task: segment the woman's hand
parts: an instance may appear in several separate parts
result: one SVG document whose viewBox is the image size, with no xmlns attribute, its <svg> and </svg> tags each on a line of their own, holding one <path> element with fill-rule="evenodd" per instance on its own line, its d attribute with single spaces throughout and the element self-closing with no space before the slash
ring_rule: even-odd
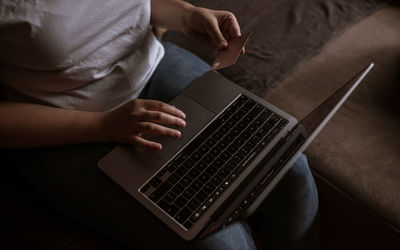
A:
<svg viewBox="0 0 400 250">
<path fill-rule="evenodd" d="M 225 11 L 218 11 L 194 6 L 185 1 L 179 0 L 151 0 L 151 24 L 169 29 L 178 30 L 183 32 L 188 36 L 206 43 L 211 46 L 221 49 L 227 48 L 229 41 L 233 38 L 241 35 L 240 27 L 235 16 L 231 12 Z M 242 54 L 245 52 L 242 49 Z"/>
<path fill-rule="evenodd" d="M 183 20 L 183 32 L 188 36 L 203 42 L 211 46 L 216 47 L 220 49 L 224 49 L 228 46 L 228 42 L 233 38 L 241 35 L 240 27 L 237 21 L 235 16 L 231 12 L 225 11 L 219 11 L 202 8 L 192 6 L 185 14 Z M 241 52 L 244 53 L 244 50 Z"/>
<path fill-rule="evenodd" d="M 180 138 L 181 134 L 180 131 L 163 126 L 163 125 L 172 126 L 183 128 L 186 124 L 184 120 L 185 116 L 183 112 L 176 108 L 163 102 L 152 100 L 135 99 L 115 110 L 104 114 L 102 121 L 102 127 L 107 141 L 134 144 L 153 150 L 161 150 L 162 145 L 159 143 L 147 140 L 141 137 L 144 134 L 148 134 L 165 136 L 173 138 Z"/>
</svg>

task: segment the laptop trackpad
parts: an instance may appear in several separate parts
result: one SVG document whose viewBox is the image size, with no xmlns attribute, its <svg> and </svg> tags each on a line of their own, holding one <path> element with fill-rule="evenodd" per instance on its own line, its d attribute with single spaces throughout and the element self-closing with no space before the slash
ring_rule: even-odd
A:
<svg viewBox="0 0 400 250">
<path fill-rule="evenodd" d="M 157 152 L 159 154 L 164 158 L 168 159 L 190 140 L 195 134 L 199 131 L 214 117 L 214 113 L 213 113 L 200 104 L 196 102 L 189 97 L 185 95 L 181 94 L 172 100 L 169 104 L 175 106 L 186 114 L 186 127 L 182 129 L 183 128 L 174 128 L 181 131 L 181 138 L 177 139 L 168 138 L 164 137 L 152 137 L 154 141 L 160 142 L 163 146 L 161 151 Z"/>
</svg>

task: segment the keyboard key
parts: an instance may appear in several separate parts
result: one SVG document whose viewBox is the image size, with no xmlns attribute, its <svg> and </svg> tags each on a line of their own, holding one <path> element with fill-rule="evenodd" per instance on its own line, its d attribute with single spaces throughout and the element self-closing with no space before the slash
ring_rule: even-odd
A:
<svg viewBox="0 0 400 250">
<path fill-rule="evenodd" d="M 222 140 L 223 134 L 219 132 L 217 132 L 213 134 L 212 138 L 217 141 L 219 141 L 221 138 Z"/>
<path fill-rule="evenodd" d="M 165 210 L 170 216 L 174 217 L 177 212 L 179 211 L 178 207 L 177 207 L 173 204 L 171 205 Z"/>
<path fill-rule="evenodd" d="M 174 203 L 176 207 L 177 206 L 179 208 L 184 206 L 187 202 L 187 199 L 181 196 L 182 197 L 178 197 L 175 201 Z"/>
<path fill-rule="evenodd" d="M 227 161 L 232 155 L 232 153 L 227 150 L 225 150 L 220 156 L 223 161 Z"/>
<path fill-rule="evenodd" d="M 243 157 L 245 157 L 249 152 L 249 150 L 247 148 L 243 147 L 239 150 L 238 154 L 242 156 Z"/>
<path fill-rule="evenodd" d="M 248 132 L 252 134 L 257 130 L 257 126 L 256 128 L 252 123 L 247 129 Z"/>
<path fill-rule="evenodd" d="M 211 184 L 212 182 L 215 186 L 219 186 L 223 180 L 224 179 L 217 175 L 213 176 L 211 179 Z"/>
<path fill-rule="evenodd" d="M 209 164 L 216 158 L 210 153 L 209 153 L 203 157 L 202 161 L 203 161 L 207 164 Z"/>
<path fill-rule="evenodd" d="M 268 110 L 265 110 L 264 112 L 260 114 L 259 118 L 265 121 L 268 117 L 269 119 L 269 117 L 272 113 Z"/>
<path fill-rule="evenodd" d="M 195 168 L 193 168 L 193 169 L 189 171 L 188 176 L 192 178 L 193 179 L 195 179 L 200 173 L 200 171 Z"/>
<path fill-rule="evenodd" d="M 211 138 L 207 140 L 206 143 L 207 147 L 211 148 L 215 146 L 216 143 L 217 145 L 217 141 L 215 139 Z"/>
<path fill-rule="evenodd" d="M 172 162 L 168 164 L 167 167 L 166 167 L 169 172 L 174 172 L 175 170 L 178 166 L 178 165 Z"/>
<path fill-rule="evenodd" d="M 229 143 L 228 144 L 225 140 L 221 140 L 217 145 L 217 148 L 221 150 L 224 150 L 227 146 Z"/>
<path fill-rule="evenodd" d="M 281 119 L 278 125 L 278 126 L 283 127 L 288 123 L 288 120 L 287 120 L 283 118 L 284 119 Z"/>
<path fill-rule="evenodd" d="M 171 191 L 169 191 L 164 197 L 163 199 L 169 203 L 172 203 L 175 199 L 177 196 L 176 194 Z"/>
<path fill-rule="evenodd" d="M 193 223 L 188 220 L 188 222 L 187 220 L 184 224 L 184 226 L 186 229 L 190 229 L 193 225 Z"/>
<path fill-rule="evenodd" d="M 204 190 L 207 194 L 211 194 L 215 189 L 216 188 L 213 184 L 209 183 L 204 186 Z"/>
<path fill-rule="evenodd" d="M 205 183 L 209 180 L 210 176 L 210 175 L 206 173 L 202 173 L 199 177 L 199 181 L 203 183 Z"/>
<path fill-rule="evenodd" d="M 221 153 L 221 150 L 216 147 L 215 147 L 210 150 L 212 151 L 210 151 L 213 156 L 216 157 Z"/>
<path fill-rule="evenodd" d="M 205 154 L 209 151 L 209 147 L 208 147 L 204 145 L 202 145 L 199 150 L 203 156 Z"/>
<path fill-rule="evenodd" d="M 165 168 L 164 168 L 160 170 L 157 175 L 158 178 L 162 178 L 162 176 L 166 173 L 167 169 Z"/>
<path fill-rule="evenodd" d="M 174 193 L 178 195 L 182 193 L 184 189 L 184 185 L 183 187 L 182 185 L 178 183 L 178 184 L 175 185 L 172 190 Z"/>
<path fill-rule="evenodd" d="M 234 121 L 235 121 L 235 123 L 239 122 L 243 116 L 238 113 L 236 113 L 236 115 L 235 113 L 231 119 Z"/>
<path fill-rule="evenodd" d="M 250 124 L 252 122 L 253 118 L 252 116 L 248 115 L 247 115 L 243 118 L 243 122 L 246 124 Z"/>
<path fill-rule="evenodd" d="M 192 189 L 198 191 L 196 190 L 200 190 L 200 189 L 203 185 L 203 183 L 199 182 L 201 181 L 195 180 L 191 185 L 191 187 Z"/>
<path fill-rule="evenodd" d="M 240 128 L 236 127 L 231 130 L 231 135 L 232 133 L 235 137 L 240 134 L 242 130 Z"/>
<path fill-rule="evenodd" d="M 253 135 L 251 139 L 249 140 L 255 144 L 259 143 L 261 141 L 261 137 L 260 137 L 256 134 L 254 135 Z"/>
<path fill-rule="evenodd" d="M 194 197 L 192 200 L 191 199 L 187 205 L 192 211 L 194 211 L 198 209 L 200 205 L 200 201 L 199 203 Z"/>
<path fill-rule="evenodd" d="M 198 201 L 203 202 L 208 196 L 208 194 L 203 191 L 201 191 L 195 196 Z"/>
<path fill-rule="evenodd" d="M 191 214 L 192 213 L 191 210 L 185 207 L 185 208 L 182 209 L 174 218 L 179 222 L 182 224 Z"/>
<path fill-rule="evenodd" d="M 157 178 L 159 177 L 155 177 L 151 179 L 149 183 L 155 188 L 159 186 L 161 183 L 162 182 L 161 179 Z"/>
<path fill-rule="evenodd" d="M 228 170 L 232 171 L 237 165 L 238 164 L 236 164 L 232 161 L 230 161 L 226 163 L 225 166 Z"/>
<path fill-rule="evenodd" d="M 203 171 L 207 166 L 207 165 L 204 161 L 200 161 L 202 162 L 197 163 L 194 168 L 195 168 L 200 171 Z"/>
<path fill-rule="evenodd" d="M 198 150 L 197 152 L 193 153 L 191 157 L 194 161 L 197 161 L 201 159 L 202 155 Z"/>
<path fill-rule="evenodd" d="M 170 204 L 166 201 L 163 199 L 161 199 L 157 204 L 159 207 L 165 211 L 169 208 Z"/>
<path fill-rule="evenodd" d="M 151 186 L 151 185 L 147 183 L 147 184 L 144 185 L 140 190 L 141 193 L 145 193 Z"/>
<path fill-rule="evenodd" d="M 222 177 L 223 178 L 227 177 L 229 175 L 230 171 L 228 169 L 224 168 L 222 168 L 218 173 L 218 175 Z"/>
<path fill-rule="evenodd" d="M 187 173 L 188 169 L 186 166 L 183 165 L 179 167 L 175 172 L 177 174 L 182 177 L 183 176 Z"/>
<path fill-rule="evenodd" d="M 237 113 L 243 117 L 244 116 L 248 114 L 248 109 L 242 107 L 242 108 L 237 111 Z"/>
<path fill-rule="evenodd" d="M 232 119 L 229 119 L 226 123 L 226 125 L 230 128 L 231 128 L 238 122 Z"/>
<path fill-rule="evenodd" d="M 217 158 L 213 163 L 213 165 L 217 167 L 221 167 L 225 162 L 221 159 Z"/>
<path fill-rule="evenodd" d="M 217 172 L 217 168 L 213 166 L 209 166 L 206 170 L 206 174 L 207 173 L 212 176 L 213 175 Z"/>
<path fill-rule="evenodd" d="M 172 174 L 167 180 L 172 184 L 178 183 L 176 182 L 181 178 L 176 174 Z"/>
<path fill-rule="evenodd" d="M 194 222 L 195 222 L 200 218 L 201 214 L 199 211 L 195 213 L 191 216 L 191 221 Z"/>
<path fill-rule="evenodd" d="M 194 190 L 189 187 L 189 188 L 186 189 L 183 194 L 184 197 L 189 200 L 194 196 L 195 192 Z"/>
<path fill-rule="evenodd" d="M 232 143 L 235 145 L 239 147 L 240 147 L 244 144 L 245 140 L 244 140 L 239 137 L 240 138 L 238 138 Z"/>
<path fill-rule="evenodd" d="M 189 186 L 191 183 L 193 179 L 188 176 L 184 176 L 181 180 L 180 183 L 185 186 Z"/>
<path fill-rule="evenodd" d="M 257 118 L 255 121 L 254 120 L 252 124 L 254 124 L 252 125 L 258 128 L 265 122 L 261 119 Z"/>
<path fill-rule="evenodd" d="M 273 115 L 269 118 L 267 122 L 274 125 L 280 120 L 280 117 L 277 115 L 275 114 Z"/>
<path fill-rule="evenodd" d="M 229 152 L 233 154 L 234 153 L 236 153 L 239 148 L 235 143 L 234 143 L 230 145 L 227 149 Z"/>
<path fill-rule="evenodd" d="M 168 192 L 171 187 L 171 184 L 168 182 L 164 182 L 161 186 L 154 191 L 149 197 L 152 201 L 157 202 L 164 194 Z"/>
<path fill-rule="evenodd" d="M 197 162 L 192 159 L 190 158 L 184 162 L 183 165 L 184 167 L 185 165 L 185 168 L 189 169 L 193 167 L 196 163 Z"/>
<path fill-rule="evenodd" d="M 251 140 L 247 141 L 245 145 L 244 146 L 246 149 L 251 150 L 253 149 L 260 140 L 262 138 L 257 138 L 259 139 Z"/>
<path fill-rule="evenodd" d="M 184 153 L 180 153 L 176 158 L 175 156 L 174 162 L 179 165 L 183 163 L 186 159 L 188 159 L 189 156 L 188 155 Z"/>
<path fill-rule="evenodd" d="M 248 99 L 249 100 L 245 103 L 244 107 L 250 110 L 252 108 L 257 104 L 252 100 Z"/>
<path fill-rule="evenodd" d="M 237 154 L 233 156 L 233 160 L 237 163 L 240 163 L 243 159 L 243 157 Z"/>
</svg>

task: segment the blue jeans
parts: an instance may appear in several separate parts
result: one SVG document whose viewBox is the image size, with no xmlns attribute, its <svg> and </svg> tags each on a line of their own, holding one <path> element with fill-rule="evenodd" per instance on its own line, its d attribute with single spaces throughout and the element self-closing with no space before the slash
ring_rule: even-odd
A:
<svg viewBox="0 0 400 250">
<path fill-rule="evenodd" d="M 207 238 L 195 243 L 194 247 L 201 249 L 256 249 L 250 228 L 254 230 L 262 242 L 263 249 L 312 249 L 316 245 L 317 237 L 315 224 L 318 210 L 318 196 L 316 187 L 307 162 L 306 155 L 301 155 L 282 180 L 263 203 L 255 214 L 247 221 L 239 221 L 226 228 L 215 233 Z M 168 101 L 175 96 L 191 82 L 209 70 L 210 66 L 199 58 L 187 51 L 170 43 L 164 43 L 166 54 L 145 89 L 141 93 L 140 98 L 153 99 L 164 101 Z"/>
</svg>

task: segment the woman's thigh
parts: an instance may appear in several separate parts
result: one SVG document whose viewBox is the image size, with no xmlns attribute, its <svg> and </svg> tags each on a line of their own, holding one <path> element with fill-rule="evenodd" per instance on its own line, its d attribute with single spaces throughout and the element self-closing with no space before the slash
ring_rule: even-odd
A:
<svg viewBox="0 0 400 250">
<path fill-rule="evenodd" d="M 318 249 L 318 192 L 313 177 L 309 168 L 306 156 L 302 154 L 295 162 L 275 188 L 261 205 L 253 216 L 249 219 L 249 223 L 256 232 L 264 238 L 265 249 Z"/>
</svg>

